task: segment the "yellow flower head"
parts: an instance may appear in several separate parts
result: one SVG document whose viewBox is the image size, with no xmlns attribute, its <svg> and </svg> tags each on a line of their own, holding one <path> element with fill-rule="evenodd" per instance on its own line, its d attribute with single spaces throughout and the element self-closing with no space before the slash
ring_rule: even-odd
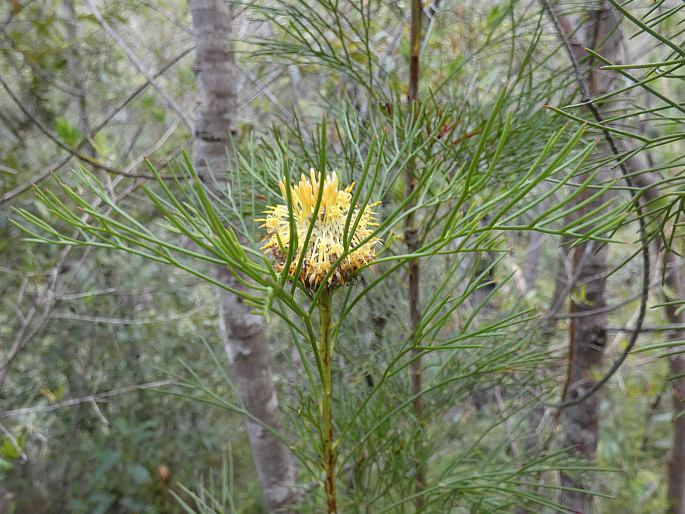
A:
<svg viewBox="0 0 685 514">
<path fill-rule="evenodd" d="M 298 279 L 309 289 L 314 290 L 319 287 L 335 262 L 344 252 L 344 237 L 346 221 L 352 208 L 352 215 L 348 230 L 356 228 L 349 238 L 349 252 L 330 275 L 327 282 L 328 287 L 333 288 L 349 283 L 361 268 L 371 263 L 375 257 L 375 247 L 380 239 L 374 237 L 367 240 L 376 226 L 375 215 L 371 208 L 381 202 L 372 203 L 362 210 L 358 204 L 355 208 L 350 205 L 354 183 L 343 190 L 338 189 L 338 176 L 334 173 L 328 175 L 324 182 L 320 206 L 307 247 L 303 247 L 318 199 L 320 183 L 316 172 L 312 168 L 309 179 L 303 174 L 299 183 L 290 187 L 291 208 L 297 233 L 297 248 L 288 272 L 294 276 L 299 259 L 304 256 Z M 290 241 L 290 219 L 287 205 L 280 204 L 266 208 L 266 218 L 258 219 L 267 232 L 262 249 L 265 253 L 274 255 L 276 271 L 282 272 L 286 264 Z M 282 181 L 278 184 L 287 203 L 286 187 Z M 354 223 L 359 215 L 359 222 L 355 228 Z"/>
</svg>

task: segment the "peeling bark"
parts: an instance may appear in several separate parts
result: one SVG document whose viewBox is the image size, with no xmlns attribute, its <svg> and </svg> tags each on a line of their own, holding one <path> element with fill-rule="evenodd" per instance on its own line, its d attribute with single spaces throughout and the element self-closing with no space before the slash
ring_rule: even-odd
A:
<svg viewBox="0 0 685 514">
<path fill-rule="evenodd" d="M 277 397 L 272 378 L 264 322 L 262 318 L 252 313 L 239 297 L 222 290 L 220 305 L 220 317 L 225 348 L 232 365 L 233 375 L 241 401 L 249 413 L 262 423 L 247 419 L 246 426 L 252 454 L 269 512 L 291 512 L 298 499 L 293 458 L 286 446 L 263 425 L 279 430 L 281 426 L 279 417 Z M 215 187 L 228 172 L 226 154 L 229 148 L 236 111 L 236 68 L 231 44 L 232 8 L 230 3 L 217 0 L 191 0 L 190 4 L 196 48 L 195 70 L 198 80 L 200 106 L 194 130 L 194 161 L 198 174 L 211 187 Z M 215 272 L 217 277 L 234 288 L 242 287 L 226 268 L 217 268 Z"/>
</svg>

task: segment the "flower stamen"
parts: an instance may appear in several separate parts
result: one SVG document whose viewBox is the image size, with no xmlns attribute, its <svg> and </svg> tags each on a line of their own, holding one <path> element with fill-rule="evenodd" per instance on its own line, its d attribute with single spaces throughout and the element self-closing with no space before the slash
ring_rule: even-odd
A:
<svg viewBox="0 0 685 514">
<path fill-rule="evenodd" d="M 316 290 L 322 283 L 337 260 L 345 254 L 327 280 L 327 287 L 332 288 L 349 283 L 362 268 L 372 263 L 375 257 L 375 246 L 381 240 L 371 236 L 374 227 L 379 226 L 375 221 L 376 213 L 371 210 L 379 201 L 365 207 L 351 206 L 353 183 L 344 189 L 339 189 L 339 182 L 336 173 L 329 174 L 321 185 L 316 172 L 313 168 L 307 178 L 303 173 L 300 182 L 290 187 L 291 209 L 297 234 L 297 247 L 288 271 L 291 276 L 297 272 L 298 261 L 303 260 L 298 279 L 309 290 Z M 265 218 L 258 219 L 267 232 L 261 250 L 274 256 L 276 271 L 283 272 L 289 251 L 291 225 L 288 206 L 281 204 L 267 207 Z M 360 219 L 351 235 L 344 233 L 354 225 L 346 222 L 350 214 L 352 220 Z M 311 220 L 318 203 L 320 187 L 323 187 L 317 219 Z M 286 202 L 288 198 L 286 186 L 282 180 L 278 185 Z M 306 248 L 302 248 L 311 224 L 311 235 Z M 349 237 L 347 254 L 344 247 L 345 236 Z"/>
</svg>

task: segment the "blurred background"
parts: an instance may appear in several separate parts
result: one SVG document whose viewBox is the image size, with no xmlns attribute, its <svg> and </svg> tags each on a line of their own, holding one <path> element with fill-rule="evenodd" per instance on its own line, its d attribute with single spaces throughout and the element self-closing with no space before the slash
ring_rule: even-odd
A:
<svg viewBox="0 0 685 514">
<path fill-rule="evenodd" d="M 212 109 L 205 92 L 223 85 L 197 83 L 204 64 L 195 57 L 202 39 L 200 10 L 222 14 L 233 31 L 216 35 L 233 53 L 225 95 L 235 95 L 235 110 L 222 127 L 243 156 L 266 155 L 277 134 L 286 145 L 312 148 L 323 114 L 330 120 L 328 138 L 345 180 L 355 178 L 338 121 L 347 119 L 352 133 L 384 129 L 390 145 L 401 145 L 400 111 L 420 100 L 426 106 L 426 140 L 452 141 L 448 157 L 420 156 L 422 166 L 437 158 L 445 168 L 479 158 L 477 147 L 484 140 L 483 174 L 496 151 L 501 154 L 490 183 L 471 199 L 478 206 L 522 177 L 558 129 L 568 128 L 553 147 L 561 148 L 586 121 L 583 143 L 596 145 L 580 168 L 566 171 L 564 189 L 554 177 L 540 181 L 527 212 L 510 222 L 512 227 L 566 202 L 578 210 L 555 221 L 556 230 L 503 230 L 484 248 L 435 258 L 422 267 L 420 308 L 444 310 L 442 342 L 473 333 L 485 347 L 427 361 L 426 373 L 464 374 L 458 385 L 432 390 L 423 405 L 431 456 L 427 457 L 429 501 L 413 501 L 412 459 L 402 452 L 415 441 L 401 421 L 384 421 L 384 405 L 400 405 L 408 396 L 408 376 L 389 381 L 363 421 L 377 430 L 342 472 L 343 512 L 571 512 L 577 501 L 600 513 L 685 513 L 685 374 L 680 252 L 683 208 L 683 2 L 440 1 L 420 3 L 418 97 L 412 98 L 410 71 L 412 4 L 399 1 L 264 0 L 257 3 L 195 1 L 7 0 L 0 9 L 0 513 L 69 513 L 278 512 L 264 498 L 263 482 L 241 414 L 204 401 L 208 391 L 225 398 L 240 398 L 224 345 L 218 308 L 222 297 L 210 283 L 179 269 L 113 250 L 25 241 L 16 208 L 59 222 L 34 193 L 34 186 L 66 198 L 54 180 L 57 176 L 87 198 L 89 192 L 72 172 L 79 165 L 93 173 L 115 201 L 144 225 L 155 228 L 161 217 L 140 187 L 155 182 L 143 159 L 148 158 L 164 174 L 176 173 L 181 152 L 196 153 L 204 111 Z M 388 275 L 342 328 L 348 343 L 338 343 L 341 417 L 349 417 L 392 364 L 411 325 L 406 269 Z M 271 318 L 266 332 L 271 381 L 281 406 L 277 416 L 296 447 L 304 444 L 294 422 L 307 402 L 301 361 L 286 323 Z M 316 512 L 317 482 L 299 470 L 296 478 L 301 512 Z M 587 250 L 564 226 L 603 234 L 611 244 Z M 480 137 L 505 87 L 503 114 L 490 139 Z M 260 207 L 276 196 L 253 185 L 243 186 Z M 386 191 L 383 208 L 400 203 L 407 191 L 401 186 Z M 388 253 L 400 253 L 406 235 L 398 227 L 388 242 Z M 243 211 L 254 242 L 259 240 L 255 209 Z M 580 405 L 557 406 L 581 396 L 597 383 L 599 391 Z M 511 118 L 509 139 L 497 150 L 507 113 Z M 433 225 L 428 214 L 419 214 L 419 232 Z M 366 272 L 359 287 L 366 287 L 381 272 Z M 458 296 L 458 310 L 437 303 Z M 199 388 L 198 395 L 177 387 L 180 382 Z M 569 192 L 591 177 L 577 198 Z M 509 462 L 513 476 L 496 474 Z M 599 69 L 610 64 L 637 64 L 633 67 Z M 465 479 L 449 483 L 449 472 Z M 526 495 L 542 495 L 548 505 Z"/>
</svg>

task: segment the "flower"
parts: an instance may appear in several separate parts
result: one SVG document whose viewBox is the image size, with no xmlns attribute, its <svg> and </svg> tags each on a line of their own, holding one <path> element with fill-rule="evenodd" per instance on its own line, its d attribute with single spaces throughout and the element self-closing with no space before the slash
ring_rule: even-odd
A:
<svg viewBox="0 0 685 514">
<path fill-rule="evenodd" d="M 350 206 L 354 183 L 342 190 L 338 188 L 338 178 L 335 173 L 329 174 L 324 183 L 320 205 L 307 246 L 303 248 L 317 203 L 320 185 L 316 171 L 311 168 L 309 179 L 303 173 L 298 184 L 290 187 L 291 209 L 297 234 L 297 247 L 289 267 L 290 276 L 297 272 L 298 261 L 304 256 L 298 278 L 302 284 L 310 290 L 316 290 L 322 283 L 333 265 L 344 252 L 344 239 L 346 227 L 350 231 L 348 252 L 328 278 L 327 284 L 330 289 L 349 283 L 363 267 L 371 263 L 375 257 L 375 248 L 380 239 L 371 236 L 374 227 L 379 226 L 375 221 L 375 213 L 370 209 L 381 202 L 373 203 L 364 208 Z M 289 251 L 291 222 L 287 205 L 280 204 L 267 207 L 265 218 L 257 219 L 267 231 L 261 250 L 275 258 L 275 269 L 281 273 L 285 267 Z M 282 180 L 279 185 L 286 203 L 288 197 L 285 184 Z M 349 225 L 347 221 L 352 209 Z M 358 217 L 360 221 L 354 226 Z"/>
</svg>

